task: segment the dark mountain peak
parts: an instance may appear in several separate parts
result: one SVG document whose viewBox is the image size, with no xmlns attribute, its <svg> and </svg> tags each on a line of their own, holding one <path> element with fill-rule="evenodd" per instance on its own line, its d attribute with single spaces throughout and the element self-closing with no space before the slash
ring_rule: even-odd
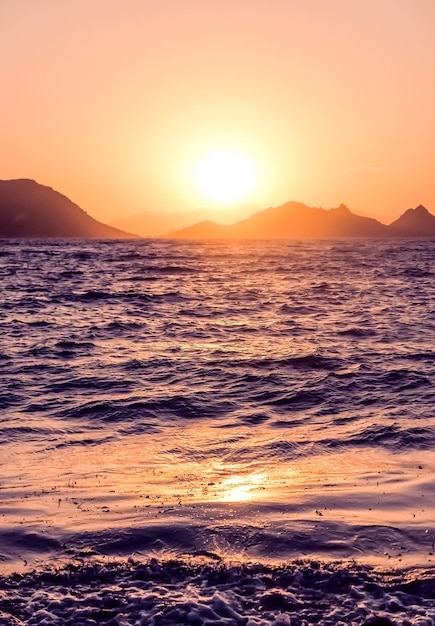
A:
<svg viewBox="0 0 435 626">
<path fill-rule="evenodd" d="M 414 210 L 414 211 L 416 214 L 425 215 L 430 215 L 429 211 L 422 205 L 420 203 Z"/>
<path fill-rule="evenodd" d="M 0 180 L 0 237 L 11 237 L 15 238 L 28 237 L 41 238 L 54 237 L 123 238 L 135 236 L 104 224 L 94 219 L 65 196 L 49 187 L 42 185 L 31 179 L 15 179 L 11 180 Z"/>
<path fill-rule="evenodd" d="M 422 204 L 413 209 L 411 208 L 406 211 L 396 220 L 390 224 L 390 228 L 396 233 L 401 236 L 431 237 L 435 237 L 435 216 L 430 213 Z"/>
<path fill-rule="evenodd" d="M 399 219 L 403 218 L 405 216 L 411 216 L 415 218 L 420 218 L 424 217 L 429 216 L 431 215 L 429 211 L 422 205 L 421 204 L 414 208 L 410 208 L 405 211 L 400 217 Z"/>
</svg>

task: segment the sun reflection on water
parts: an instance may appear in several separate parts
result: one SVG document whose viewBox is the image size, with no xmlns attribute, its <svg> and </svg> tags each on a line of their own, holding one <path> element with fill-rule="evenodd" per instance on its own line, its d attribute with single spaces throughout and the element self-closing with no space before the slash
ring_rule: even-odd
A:
<svg viewBox="0 0 435 626">
<path fill-rule="evenodd" d="M 260 489 L 265 489 L 264 485 L 266 481 L 266 474 L 260 474 L 258 473 L 245 476 L 233 476 L 224 480 L 220 486 L 221 488 L 217 496 L 217 500 L 224 502 L 241 502 L 253 500 Z"/>
</svg>

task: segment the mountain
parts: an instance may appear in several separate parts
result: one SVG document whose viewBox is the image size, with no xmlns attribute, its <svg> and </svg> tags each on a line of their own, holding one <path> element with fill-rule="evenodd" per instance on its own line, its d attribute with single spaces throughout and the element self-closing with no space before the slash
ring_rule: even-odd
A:
<svg viewBox="0 0 435 626">
<path fill-rule="evenodd" d="M 112 226 L 123 229 L 136 233 L 141 236 L 156 237 L 167 235 L 174 231 L 184 228 L 203 221 L 212 221 L 218 224 L 230 224 L 245 218 L 260 210 L 259 206 L 252 203 L 245 203 L 233 207 L 218 209 L 210 209 L 204 208 L 186 212 L 174 212 L 168 213 L 147 211 L 127 217 L 119 218 L 111 222 Z"/>
<path fill-rule="evenodd" d="M 268 208 L 230 226 L 223 226 L 208 222 L 202 222 L 172 234 L 174 238 L 239 238 L 262 239 L 308 238 L 359 237 L 386 237 L 393 236 L 388 226 L 382 224 L 375 219 L 356 215 L 343 205 L 332 209 L 313 208 L 297 202 L 289 202 L 280 206 Z"/>
<path fill-rule="evenodd" d="M 232 226 L 217 224 L 211 221 L 203 221 L 167 235 L 170 238 L 202 239 L 214 239 L 237 238 L 242 238 L 244 237 L 234 233 L 234 229 L 237 224 Z"/>
<path fill-rule="evenodd" d="M 399 236 L 428 237 L 435 237 L 435 216 L 430 213 L 424 206 L 420 205 L 413 209 L 409 209 L 396 220 L 390 224 L 390 228 Z"/>
<path fill-rule="evenodd" d="M 41 185 L 31 179 L 17 179 L 15 180 L 0 180 L 0 237 L 25 238 L 72 237 L 95 238 L 135 238 L 136 236 L 102 223 L 89 216 L 79 207 L 63 195 L 49 187 Z"/>
</svg>

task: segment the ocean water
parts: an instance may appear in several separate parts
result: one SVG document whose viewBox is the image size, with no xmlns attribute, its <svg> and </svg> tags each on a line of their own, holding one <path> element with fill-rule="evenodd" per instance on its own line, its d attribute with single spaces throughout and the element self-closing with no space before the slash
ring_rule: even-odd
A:
<svg viewBox="0 0 435 626">
<path fill-rule="evenodd" d="M 311 624 L 435 624 L 435 240 L 359 240 L 265 242 L 111 241 L 2 241 L 0 250 L 0 624 L 244 624 L 252 626 Z"/>
</svg>

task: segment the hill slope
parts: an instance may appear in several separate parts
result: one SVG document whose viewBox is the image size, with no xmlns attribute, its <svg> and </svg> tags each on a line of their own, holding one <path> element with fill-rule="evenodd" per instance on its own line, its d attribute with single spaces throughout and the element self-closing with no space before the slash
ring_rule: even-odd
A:
<svg viewBox="0 0 435 626">
<path fill-rule="evenodd" d="M 16 180 L 0 180 L 0 237 L 26 238 L 73 237 L 96 238 L 132 238 L 136 236 L 102 223 L 87 215 L 84 211 L 65 196 L 50 188 L 39 184 L 29 179 L 18 179 Z"/>
</svg>

